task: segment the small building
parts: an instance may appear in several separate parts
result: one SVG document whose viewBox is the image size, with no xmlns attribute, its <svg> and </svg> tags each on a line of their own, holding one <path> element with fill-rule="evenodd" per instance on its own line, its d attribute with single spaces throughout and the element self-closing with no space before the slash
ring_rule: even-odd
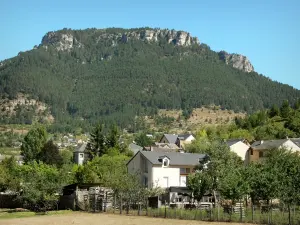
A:
<svg viewBox="0 0 300 225">
<path fill-rule="evenodd" d="M 177 139 L 178 135 L 174 134 L 164 134 L 160 140 L 159 142 L 161 143 L 165 143 L 176 144 Z"/>
<path fill-rule="evenodd" d="M 232 152 L 236 153 L 243 161 L 245 160 L 249 147 L 250 149 L 250 144 L 244 139 L 230 139 L 226 141 L 226 143 Z"/>
<path fill-rule="evenodd" d="M 185 147 L 187 144 L 191 144 L 192 141 L 196 139 L 195 138 L 192 134 L 179 134 L 176 141 L 177 146 L 182 149 L 185 149 Z"/>
<path fill-rule="evenodd" d="M 176 144 L 179 148 L 184 149 L 184 148 L 186 144 L 190 144 L 196 138 L 191 134 L 178 134 L 180 135 L 174 134 L 164 134 L 160 140 L 159 143 L 163 143 Z"/>
<path fill-rule="evenodd" d="M 63 194 L 60 198 L 59 203 L 59 209 L 67 209 L 76 210 L 100 212 L 110 208 L 111 208 L 113 203 L 112 190 L 109 188 L 104 187 L 97 183 L 83 184 L 74 183 L 63 188 Z"/>
<path fill-rule="evenodd" d="M 88 160 L 89 156 L 87 149 L 87 143 L 84 143 L 82 144 L 75 149 L 73 153 L 74 163 L 80 165 L 82 165 Z"/>
<path fill-rule="evenodd" d="M 261 161 L 261 160 L 265 159 L 267 151 L 274 149 L 279 149 L 284 148 L 293 152 L 300 151 L 300 147 L 294 143 L 294 142 L 289 139 L 281 139 L 277 140 L 263 140 L 254 142 L 250 147 L 246 155 L 246 159 L 245 160 L 246 164 L 253 162 Z"/>
</svg>

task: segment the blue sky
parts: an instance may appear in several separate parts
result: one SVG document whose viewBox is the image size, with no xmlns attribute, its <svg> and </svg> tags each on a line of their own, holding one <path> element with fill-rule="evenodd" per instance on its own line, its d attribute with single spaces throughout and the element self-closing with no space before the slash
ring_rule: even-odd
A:
<svg viewBox="0 0 300 225">
<path fill-rule="evenodd" d="M 42 37 L 46 32 L 65 28 L 81 29 L 94 27 L 96 28 L 117 27 L 130 28 L 147 26 L 189 31 L 193 36 L 197 36 L 201 42 L 208 44 L 214 51 L 225 50 L 232 53 L 239 53 L 247 56 L 254 66 L 257 72 L 280 82 L 288 84 L 300 89 L 300 82 L 298 64 L 300 49 L 300 0 L 252 0 L 248 1 L 234 0 L 192 0 L 188 1 L 168 0 L 157 0 L 145 1 L 129 0 L 125 1 L 117 0 L 113 1 L 91 0 L 82 1 L 56 0 L 47 1 L 35 0 L 0 0 L 0 26 L 1 30 L 0 41 L 0 60 L 15 56 L 20 51 L 28 50 L 41 42 Z"/>
</svg>

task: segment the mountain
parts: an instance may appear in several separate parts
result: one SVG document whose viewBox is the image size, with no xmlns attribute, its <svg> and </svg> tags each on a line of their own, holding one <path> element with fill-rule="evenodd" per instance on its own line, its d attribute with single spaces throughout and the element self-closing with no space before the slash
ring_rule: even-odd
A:
<svg viewBox="0 0 300 225">
<path fill-rule="evenodd" d="M 287 98 L 292 104 L 300 95 L 300 91 L 290 86 L 275 82 L 268 78 L 255 72 L 253 67 L 247 57 L 237 54 L 230 54 L 224 51 L 218 52 L 212 51 L 208 45 L 201 43 L 196 37 L 192 37 L 188 32 L 163 29 L 142 28 L 132 29 L 111 28 L 107 29 L 95 29 L 77 30 L 65 29 L 53 32 L 48 32 L 42 39 L 41 44 L 26 52 L 20 52 L 16 57 L 5 60 L 0 63 L 0 93 L 3 99 L 12 100 L 16 99 L 21 95 L 38 101 L 46 105 L 57 123 L 80 126 L 89 122 L 94 122 L 100 120 L 116 122 L 123 127 L 134 124 L 135 115 L 155 115 L 158 109 L 189 109 L 213 104 L 221 106 L 221 108 L 244 112 L 250 112 L 260 109 L 269 107 L 274 104 L 279 104 Z M 11 122 L 6 118 L 2 115 L 2 122 Z M 2 112 L 7 109 L 2 108 Z"/>
</svg>

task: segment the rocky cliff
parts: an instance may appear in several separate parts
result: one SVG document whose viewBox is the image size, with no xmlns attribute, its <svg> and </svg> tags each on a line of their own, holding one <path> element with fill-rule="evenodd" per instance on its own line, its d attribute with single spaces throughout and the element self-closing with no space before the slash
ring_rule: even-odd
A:
<svg viewBox="0 0 300 225">
<path fill-rule="evenodd" d="M 230 54 L 224 51 L 220 51 L 222 52 L 219 52 L 219 56 L 221 60 L 223 60 L 226 64 L 230 65 L 234 66 L 233 67 L 246 72 L 252 72 L 254 71 L 254 67 L 253 66 L 247 57 L 239 54 Z"/>
<path fill-rule="evenodd" d="M 100 30 L 98 38 L 97 37 L 96 42 L 103 40 L 108 40 L 108 39 L 112 41 L 112 46 L 116 46 L 118 41 L 126 42 L 129 40 L 139 40 L 152 42 L 167 41 L 168 43 L 172 43 L 177 46 L 189 46 L 193 44 L 200 44 L 200 43 L 197 37 L 192 37 L 189 32 L 171 30 L 165 29 L 143 29 L 131 30 L 127 32 L 121 33 L 109 33 L 104 29 Z M 43 37 L 42 41 L 42 45 L 46 46 L 47 45 L 55 45 L 58 50 L 62 51 L 72 49 L 74 46 L 81 47 L 83 46 L 72 33 L 67 30 L 63 30 L 63 32 L 49 32 Z"/>
<path fill-rule="evenodd" d="M 183 46 L 187 47 L 193 45 L 200 45 L 200 40 L 196 37 L 192 37 L 189 32 L 182 31 L 178 31 L 166 29 L 140 29 L 120 30 L 124 32 L 111 32 L 111 29 L 94 29 L 94 34 L 98 35 L 93 39 L 97 43 L 105 41 L 111 42 L 110 47 L 116 47 L 120 42 L 125 43 L 131 40 L 139 40 L 147 42 L 151 42 L 155 43 L 164 42 L 178 46 Z M 79 48 L 84 47 L 84 43 L 82 43 L 79 36 L 75 34 L 72 30 L 65 29 L 60 31 L 54 32 L 49 32 L 43 37 L 41 45 L 46 48 L 49 45 L 53 45 L 59 51 L 69 51 L 74 48 Z M 247 57 L 237 54 L 230 54 L 222 50 L 219 54 L 220 59 L 224 61 L 225 63 L 245 72 L 251 72 L 255 70 Z"/>
</svg>

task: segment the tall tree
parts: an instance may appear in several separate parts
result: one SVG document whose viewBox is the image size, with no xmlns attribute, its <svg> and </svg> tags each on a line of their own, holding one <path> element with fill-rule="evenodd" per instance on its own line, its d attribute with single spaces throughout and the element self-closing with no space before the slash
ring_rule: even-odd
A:
<svg viewBox="0 0 300 225">
<path fill-rule="evenodd" d="M 110 128 L 109 132 L 106 139 L 106 145 L 107 149 L 110 148 L 117 148 L 119 147 L 119 143 L 120 133 L 118 128 L 114 123 Z"/>
<path fill-rule="evenodd" d="M 63 164 L 63 160 L 62 156 L 61 156 L 58 148 L 57 145 L 54 144 L 52 140 L 51 140 L 46 143 L 45 144 L 41 150 L 41 151 L 39 154 L 39 155 L 38 159 L 42 161 L 46 164 L 60 166 Z"/>
<path fill-rule="evenodd" d="M 45 127 L 41 126 L 37 126 L 29 131 L 27 135 L 24 138 L 21 148 L 21 153 L 24 157 L 24 162 L 27 163 L 34 160 L 38 160 L 39 153 L 40 153 L 47 140 L 47 133 Z"/>
<path fill-rule="evenodd" d="M 106 147 L 105 145 L 106 141 L 104 133 L 104 125 L 100 124 L 98 124 L 93 130 L 90 134 L 91 137 L 89 143 L 88 142 L 88 147 L 91 158 L 93 158 L 96 156 L 100 156 L 106 153 Z"/>
<path fill-rule="evenodd" d="M 285 118 L 289 118 L 288 117 L 291 111 L 291 108 L 288 100 L 285 100 L 285 102 L 284 100 L 280 109 L 280 113 L 281 117 Z"/>
<path fill-rule="evenodd" d="M 271 109 L 269 111 L 269 115 L 271 118 L 277 116 L 281 115 L 280 114 L 280 110 L 278 106 L 274 104 L 275 105 L 272 105 Z"/>
</svg>

